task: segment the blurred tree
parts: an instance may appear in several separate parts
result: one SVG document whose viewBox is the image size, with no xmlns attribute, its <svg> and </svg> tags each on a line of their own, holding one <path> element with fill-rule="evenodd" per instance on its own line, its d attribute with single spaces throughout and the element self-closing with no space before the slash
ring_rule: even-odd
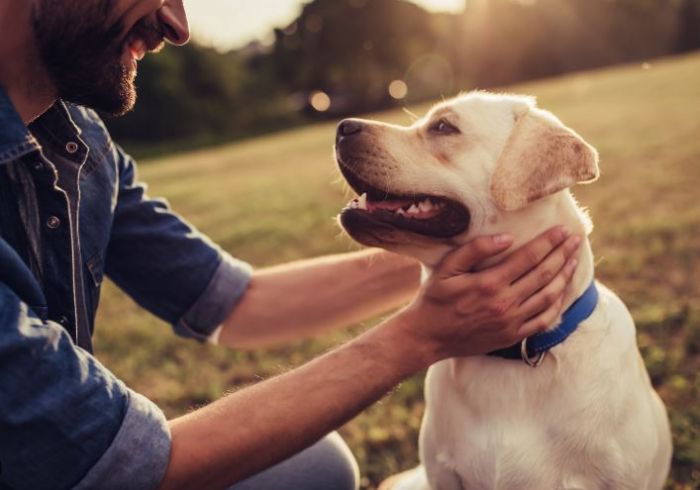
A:
<svg viewBox="0 0 700 490">
<path fill-rule="evenodd" d="M 570 71 L 659 56 L 672 52 L 676 27 L 677 9 L 673 3 L 660 0 L 541 0 L 535 1 L 489 0 L 470 2 L 463 16 L 468 25 L 460 63 L 469 64 L 468 79 L 481 87 L 509 84 L 519 80 L 550 76 Z"/>
<path fill-rule="evenodd" d="M 693 50 L 700 49 L 700 0 L 682 0 L 682 4 L 679 10 L 678 29 L 678 34 L 675 48 L 679 52 L 685 52 Z"/>
<path fill-rule="evenodd" d="M 434 31 L 430 14 L 414 4 L 399 0 L 315 0 L 305 6 L 299 18 L 285 29 L 276 29 L 275 34 L 274 57 L 279 77 L 292 91 L 306 93 L 319 89 L 331 95 L 331 112 L 336 113 L 369 110 L 383 105 L 389 100 L 388 87 L 392 80 L 402 78 L 415 60 L 424 55 L 431 53 L 439 37 Z"/>
<path fill-rule="evenodd" d="M 112 132 L 118 138 L 134 142 L 190 140 L 207 142 L 214 136 L 229 138 L 278 128 L 297 119 L 294 108 L 289 103 L 289 98 L 270 67 L 262 65 L 251 68 L 250 59 L 237 52 L 224 53 L 192 43 L 180 48 L 169 47 L 157 56 L 148 56 L 140 63 L 137 81 L 139 99 L 134 111 L 122 118 L 106 120 Z"/>
<path fill-rule="evenodd" d="M 137 142 L 170 141 L 193 141 L 204 143 L 278 129 L 316 117 L 330 117 L 374 110 L 396 103 L 387 90 L 392 80 L 403 80 L 408 88 L 407 98 L 397 103 L 411 102 L 450 95 L 460 90 L 501 86 L 525 80 L 700 48 L 700 0 L 469 0 L 462 14 L 431 14 L 407 0 L 313 0 L 304 6 L 297 19 L 284 28 L 276 29 L 273 46 L 252 43 L 236 52 L 223 53 L 194 44 L 148 57 L 139 65 L 139 101 L 133 113 L 108 123 L 116 137 Z M 309 94 L 321 90 L 331 98 L 327 112 L 318 112 L 309 105 Z"/>
</svg>

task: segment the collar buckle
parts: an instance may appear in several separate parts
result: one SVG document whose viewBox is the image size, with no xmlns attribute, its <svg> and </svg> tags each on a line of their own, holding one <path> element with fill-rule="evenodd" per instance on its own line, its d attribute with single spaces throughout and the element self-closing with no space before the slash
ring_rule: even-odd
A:
<svg viewBox="0 0 700 490">
<path fill-rule="evenodd" d="M 538 353 L 531 357 L 528 353 L 527 345 L 528 337 L 522 340 L 520 348 L 520 352 L 523 362 L 529 366 L 533 368 L 539 367 L 542 363 L 548 352 L 547 350 Z"/>
</svg>

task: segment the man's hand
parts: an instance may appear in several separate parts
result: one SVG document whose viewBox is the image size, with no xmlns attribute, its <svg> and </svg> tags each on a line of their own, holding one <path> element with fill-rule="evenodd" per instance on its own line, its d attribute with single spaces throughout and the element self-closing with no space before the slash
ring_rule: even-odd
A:
<svg viewBox="0 0 700 490">
<path fill-rule="evenodd" d="M 405 330 L 405 334 L 414 340 L 431 362 L 450 357 L 477 355 L 512 345 L 552 324 L 562 312 L 565 291 L 574 273 L 577 263 L 572 257 L 579 247 L 582 238 L 568 235 L 563 228 L 557 227 L 548 231 L 521 248 L 496 265 L 478 272 L 472 272 L 480 263 L 505 251 L 512 243 L 510 236 L 480 237 L 449 254 L 435 270 L 414 302 L 399 315 L 396 324 Z"/>
<path fill-rule="evenodd" d="M 406 377 L 443 358 L 484 353 L 513 343 L 553 322 L 562 308 L 562 294 L 576 266 L 570 258 L 579 245 L 575 238 L 567 239 L 563 230 L 552 230 L 514 253 L 499 264 L 480 272 L 471 272 L 475 265 L 506 250 L 511 244 L 509 239 L 480 238 L 447 256 L 410 306 L 381 325 L 364 333 L 350 342 L 298 368 L 227 396 L 216 402 L 170 422 L 172 445 L 170 465 L 162 485 L 162 490 L 225 488 L 300 451 L 357 414 Z"/>
</svg>

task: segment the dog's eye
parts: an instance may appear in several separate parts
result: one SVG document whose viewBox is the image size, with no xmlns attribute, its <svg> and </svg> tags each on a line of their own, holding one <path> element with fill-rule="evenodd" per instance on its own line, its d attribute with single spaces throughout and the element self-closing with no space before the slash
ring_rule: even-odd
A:
<svg viewBox="0 0 700 490">
<path fill-rule="evenodd" d="M 455 134 L 460 132 L 455 126 L 451 124 L 445 119 L 440 119 L 429 128 L 429 131 L 433 133 L 444 135 Z"/>
</svg>

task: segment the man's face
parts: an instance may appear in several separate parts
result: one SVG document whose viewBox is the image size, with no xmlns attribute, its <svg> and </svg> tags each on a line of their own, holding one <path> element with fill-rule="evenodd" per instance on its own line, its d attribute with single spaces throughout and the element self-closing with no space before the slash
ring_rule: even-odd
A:
<svg viewBox="0 0 700 490">
<path fill-rule="evenodd" d="M 114 115 L 122 115 L 132 108 L 136 99 L 135 80 L 138 62 L 148 51 L 157 51 L 166 39 L 175 44 L 184 44 L 189 36 L 182 0 L 35 0 L 32 12 L 32 22 L 40 60 L 58 96 L 65 100 L 90 107 Z"/>
</svg>

